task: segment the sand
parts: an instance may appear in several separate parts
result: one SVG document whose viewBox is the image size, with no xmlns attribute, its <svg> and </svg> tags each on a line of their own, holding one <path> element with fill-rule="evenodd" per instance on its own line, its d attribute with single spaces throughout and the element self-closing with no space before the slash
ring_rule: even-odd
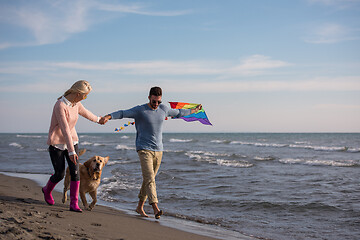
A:
<svg viewBox="0 0 360 240">
<path fill-rule="evenodd" d="M 40 187 L 33 181 L 28 179 L 6 176 L 0 173 L 0 238 L 4 239 L 109 239 L 140 240 L 144 239 L 169 240 L 182 240 L 187 239 L 206 240 L 215 239 L 208 237 L 199 235 L 167 227 L 160 224 L 160 221 L 167 221 L 163 218 L 158 221 L 149 221 L 139 217 L 128 215 L 123 212 L 107 207 L 98 205 L 91 211 L 84 210 L 83 213 L 78 213 L 69 211 L 69 203 L 65 204 L 61 202 L 61 193 L 53 191 L 53 196 L 56 202 L 53 206 L 47 205 L 43 199 L 43 195 Z"/>
</svg>

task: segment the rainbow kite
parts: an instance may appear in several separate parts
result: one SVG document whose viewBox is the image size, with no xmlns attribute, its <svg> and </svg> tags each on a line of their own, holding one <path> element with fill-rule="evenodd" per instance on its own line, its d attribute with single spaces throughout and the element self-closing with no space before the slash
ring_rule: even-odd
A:
<svg viewBox="0 0 360 240">
<path fill-rule="evenodd" d="M 203 108 L 196 113 L 191 114 L 187 116 L 181 117 L 180 118 L 188 122 L 195 121 L 199 121 L 203 124 L 208 125 L 212 125 L 208 119 L 208 118 Z M 171 106 L 171 108 L 176 109 L 191 109 L 196 108 L 199 104 L 190 103 L 176 102 L 169 102 Z"/>
</svg>

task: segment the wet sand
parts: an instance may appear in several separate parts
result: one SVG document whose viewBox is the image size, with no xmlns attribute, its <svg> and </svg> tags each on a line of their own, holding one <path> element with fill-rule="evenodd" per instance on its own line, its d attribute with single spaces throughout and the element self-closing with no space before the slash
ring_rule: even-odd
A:
<svg viewBox="0 0 360 240">
<path fill-rule="evenodd" d="M 149 221 L 139 217 L 135 217 L 115 209 L 98 205 L 91 211 L 83 210 L 82 214 L 69 211 L 69 201 L 64 205 L 61 201 L 61 193 L 53 191 L 53 196 L 56 203 L 52 206 L 47 205 L 43 199 L 43 195 L 40 187 L 34 181 L 27 179 L 8 176 L 0 174 L 0 231 L 1 239 L 106 239 L 143 240 L 141 239 L 174 240 L 192 239 L 201 240 L 209 240 L 214 238 L 199 235 L 163 226 L 159 222 L 167 219 L 161 219 L 158 221 Z"/>
</svg>

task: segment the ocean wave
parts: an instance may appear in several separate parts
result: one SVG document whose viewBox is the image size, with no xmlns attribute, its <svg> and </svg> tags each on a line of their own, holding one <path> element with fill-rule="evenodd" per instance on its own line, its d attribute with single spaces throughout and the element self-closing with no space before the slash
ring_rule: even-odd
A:
<svg viewBox="0 0 360 240">
<path fill-rule="evenodd" d="M 206 160 L 206 158 L 203 158 L 201 155 L 197 154 L 185 153 L 185 155 L 187 155 L 190 159 L 197 160 L 199 161 L 203 159 Z"/>
<path fill-rule="evenodd" d="M 79 143 L 82 145 L 86 145 L 84 146 L 89 145 L 89 146 L 92 145 L 96 147 L 103 146 L 111 145 L 113 144 L 105 143 L 94 143 L 86 141 Z"/>
<path fill-rule="evenodd" d="M 349 148 L 344 146 L 342 147 L 335 147 L 321 146 L 303 145 L 294 145 L 292 144 L 288 146 L 291 148 L 298 148 L 309 149 L 317 151 L 336 151 L 343 152 L 348 151 Z"/>
<path fill-rule="evenodd" d="M 112 202 L 115 201 L 119 201 L 117 196 L 121 194 L 122 191 L 135 190 L 139 190 L 141 186 L 139 184 L 135 183 L 136 181 L 126 178 L 122 178 L 118 176 L 114 176 L 107 178 L 103 178 L 101 183 L 98 189 L 98 194 L 103 200 Z"/>
<path fill-rule="evenodd" d="M 178 150 L 164 149 L 163 152 L 174 153 L 185 153 L 185 150 Z"/>
<path fill-rule="evenodd" d="M 216 219 L 211 218 L 207 218 L 198 216 L 191 216 L 178 213 L 174 213 L 167 211 L 165 215 L 168 216 L 181 219 L 199 223 L 203 224 L 214 225 L 221 227 L 228 227 L 223 224 L 224 220 L 225 219 L 220 218 Z"/>
<path fill-rule="evenodd" d="M 360 152 L 360 148 L 348 148 L 347 152 L 355 153 L 359 153 Z"/>
<path fill-rule="evenodd" d="M 259 147 L 274 147 L 281 148 L 286 147 L 289 145 L 287 144 L 271 143 L 265 143 L 251 142 L 235 141 L 231 141 L 230 144 L 248 145 Z"/>
<path fill-rule="evenodd" d="M 15 142 L 11 143 L 10 142 L 9 146 L 16 147 L 21 149 L 25 148 L 20 144 Z"/>
<path fill-rule="evenodd" d="M 222 159 L 218 159 L 217 158 L 216 163 L 221 166 L 231 167 L 248 168 L 253 166 L 253 164 L 246 161 L 242 161 L 228 160 Z"/>
<path fill-rule="evenodd" d="M 171 138 L 169 141 L 169 142 L 182 143 L 192 142 L 194 140 L 192 139 L 181 139 Z"/>
<path fill-rule="evenodd" d="M 114 148 L 117 150 L 135 150 L 136 148 L 135 147 L 131 147 L 124 145 L 118 145 Z"/>
<path fill-rule="evenodd" d="M 106 146 L 106 144 L 102 143 L 94 143 L 93 146 Z"/>
<path fill-rule="evenodd" d="M 228 144 L 232 141 L 228 140 L 213 140 L 209 142 L 213 143 L 224 144 Z"/>
<path fill-rule="evenodd" d="M 79 138 L 102 138 L 102 136 L 98 136 L 86 135 L 79 135 Z"/>
<path fill-rule="evenodd" d="M 194 161 L 205 162 L 212 164 L 216 164 L 220 166 L 233 167 L 246 168 L 251 167 L 254 165 L 253 164 L 243 160 L 237 160 L 219 159 L 215 157 L 219 156 L 215 154 L 207 155 L 206 156 L 206 152 L 196 151 L 191 151 L 193 152 L 188 152 L 184 154 Z"/>
<path fill-rule="evenodd" d="M 308 144 L 306 145 L 311 144 L 310 142 L 302 141 L 295 141 L 295 144 Z"/>
<path fill-rule="evenodd" d="M 255 142 L 235 141 L 231 141 L 230 144 L 234 144 L 251 146 L 260 147 L 266 147 L 283 148 L 287 147 L 290 148 L 307 149 L 317 151 L 324 151 L 335 152 L 333 151 L 340 152 L 347 152 L 356 153 L 360 152 L 360 148 L 353 148 L 345 146 L 324 146 L 308 145 L 310 144 L 304 145 L 308 142 L 295 142 L 295 144 L 275 143 L 267 143 Z"/>
<path fill-rule="evenodd" d="M 130 137 L 125 135 L 120 138 L 122 139 L 128 139 Z"/>
<path fill-rule="evenodd" d="M 245 209 L 250 210 L 254 209 L 257 210 L 262 209 L 266 209 L 266 211 L 288 211 L 292 212 L 303 211 L 309 211 L 313 209 L 316 209 L 317 211 L 330 212 L 341 211 L 341 210 L 334 206 L 328 205 L 321 203 L 302 203 L 294 202 L 290 203 L 284 202 L 275 202 L 257 201 L 253 201 L 251 202 L 247 202 L 241 203 L 242 207 L 247 208 Z"/>
<path fill-rule="evenodd" d="M 109 162 L 105 165 L 110 166 L 118 164 L 123 164 L 123 161 L 119 160 L 114 160 L 110 161 L 107 161 Z"/>
<path fill-rule="evenodd" d="M 16 134 L 16 137 L 21 138 L 39 138 L 48 137 L 44 135 L 45 136 L 35 135 L 22 135 L 18 134 L 17 136 Z"/>
<path fill-rule="evenodd" d="M 247 158 L 247 156 L 243 155 L 241 155 L 233 153 L 232 154 L 226 153 L 218 153 L 206 151 L 202 151 L 201 150 L 197 151 L 187 151 L 185 155 L 191 156 L 189 155 L 194 155 L 196 159 L 196 155 L 202 155 L 208 157 L 227 157 L 231 158 L 240 159 Z M 180 151 L 183 152 L 185 151 Z"/>
<path fill-rule="evenodd" d="M 202 154 L 206 156 L 214 156 L 212 157 L 219 156 L 224 156 L 226 157 L 231 156 L 230 154 L 222 153 L 209 152 L 205 151 L 189 151 L 189 153 L 196 154 Z"/>
<path fill-rule="evenodd" d="M 264 157 L 256 156 L 255 155 L 254 160 L 261 161 L 269 161 L 277 159 L 275 158 L 277 157 L 269 156 Z"/>
<path fill-rule="evenodd" d="M 316 166 L 323 166 L 342 167 L 350 167 L 359 166 L 359 163 L 353 160 L 344 160 L 340 161 L 330 160 L 318 160 L 300 159 L 286 158 L 284 159 L 280 159 L 279 162 L 286 164 L 300 164 Z"/>
<path fill-rule="evenodd" d="M 47 152 L 48 150 L 49 149 L 45 149 L 39 148 L 35 150 L 38 152 Z"/>
<path fill-rule="evenodd" d="M 122 164 L 127 164 L 138 163 L 138 160 L 123 160 L 119 159 L 121 160 L 113 160 L 108 162 L 107 165 L 110 166 Z"/>
</svg>

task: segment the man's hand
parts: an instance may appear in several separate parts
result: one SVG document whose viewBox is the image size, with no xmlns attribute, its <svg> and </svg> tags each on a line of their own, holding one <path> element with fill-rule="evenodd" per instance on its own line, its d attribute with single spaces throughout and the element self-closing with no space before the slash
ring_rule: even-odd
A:
<svg viewBox="0 0 360 240">
<path fill-rule="evenodd" d="M 202 105 L 200 103 L 196 108 L 192 109 L 191 110 L 191 114 L 196 113 L 202 109 Z"/>
</svg>

